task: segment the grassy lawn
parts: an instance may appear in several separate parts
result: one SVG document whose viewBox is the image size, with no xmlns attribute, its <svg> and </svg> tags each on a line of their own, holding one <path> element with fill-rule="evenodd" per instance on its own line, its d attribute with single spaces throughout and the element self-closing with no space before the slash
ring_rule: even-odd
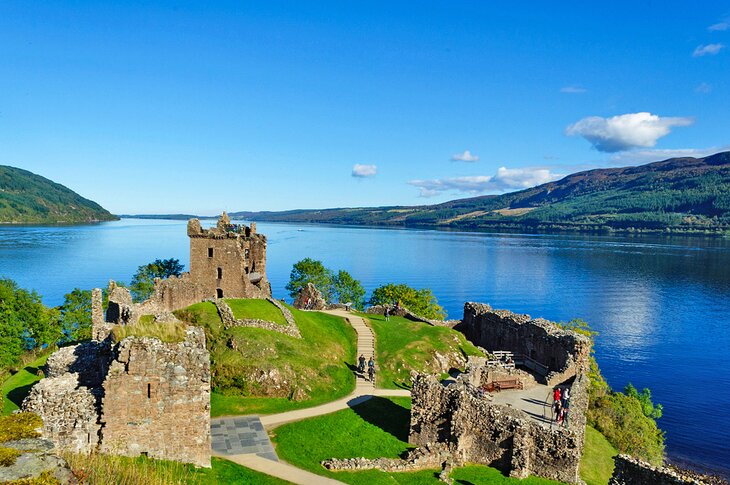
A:
<svg viewBox="0 0 730 485">
<path fill-rule="evenodd" d="M 419 322 L 414 322 L 401 317 L 392 317 L 386 322 L 383 315 L 359 314 L 368 321 L 376 337 L 377 362 L 379 374 L 377 381 L 379 387 L 388 388 L 410 387 L 410 370 L 421 372 L 439 373 L 443 372 L 434 358 L 435 353 L 441 354 L 484 355 L 465 338 L 463 334 L 447 327 L 438 327 Z"/>
<path fill-rule="evenodd" d="M 398 458 L 412 447 L 408 443 L 410 398 L 373 398 L 360 405 L 334 413 L 284 425 L 274 430 L 273 440 L 280 458 L 301 468 L 348 483 L 367 485 L 390 484 L 414 485 L 419 484 L 440 484 L 437 476 L 440 470 L 424 470 L 416 472 L 388 473 L 376 470 L 353 472 L 331 472 L 320 466 L 320 461 L 329 458 L 349 458 L 356 457 L 375 458 L 379 457 Z M 485 466 L 474 465 L 457 470 L 451 475 L 465 484 L 472 483 L 476 484 L 489 483 L 544 485 L 558 483 L 553 481 L 531 478 L 524 480 L 509 479 L 501 475 L 499 471 Z"/>
<path fill-rule="evenodd" d="M 23 400 L 28 394 L 32 386 L 43 377 L 36 374 L 45 363 L 50 354 L 49 353 L 40 357 L 33 361 L 18 372 L 7 379 L 0 388 L 0 392 L 3 400 L 2 415 L 8 415 L 19 408 Z"/>
<path fill-rule="evenodd" d="M 229 305 L 236 319 L 259 319 L 269 321 L 283 325 L 288 325 L 284 316 L 276 306 L 267 300 L 259 299 L 225 299 L 224 301 Z"/>
<path fill-rule="evenodd" d="M 618 452 L 606 439 L 603 435 L 591 426 L 587 426 L 586 429 L 584 449 L 580 467 L 580 477 L 589 485 L 606 485 L 608 482 L 613 472 L 614 466 L 613 458 Z"/>
<path fill-rule="evenodd" d="M 170 461 L 154 460 L 143 457 L 133 458 L 98 454 L 88 455 L 64 453 L 63 455 L 77 475 L 85 477 L 82 483 L 92 485 L 105 485 L 113 483 L 117 485 L 170 485 L 185 484 L 196 485 L 235 484 L 286 485 L 290 482 L 266 475 L 226 460 L 216 458 L 212 458 L 212 468 L 206 469 Z"/>
<path fill-rule="evenodd" d="M 211 367 L 213 390 L 211 404 L 211 416 L 241 414 L 269 414 L 316 405 L 343 397 L 354 390 L 355 380 L 350 366 L 355 366 L 356 335 L 352 327 L 341 318 L 317 312 L 303 312 L 290 308 L 303 337 L 299 339 L 263 329 L 240 327 L 225 329 L 214 305 L 209 302 L 202 302 L 174 313 L 182 320 L 205 328 L 208 347 L 211 353 Z M 262 302 L 278 311 L 272 304 L 262 300 L 228 300 L 231 306 L 239 302 L 241 307 L 254 308 Z M 271 375 L 276 376 L 278 387 L 272 383 Z M 252 317 L 262 318 L 253 312 Z"/>
</svg>

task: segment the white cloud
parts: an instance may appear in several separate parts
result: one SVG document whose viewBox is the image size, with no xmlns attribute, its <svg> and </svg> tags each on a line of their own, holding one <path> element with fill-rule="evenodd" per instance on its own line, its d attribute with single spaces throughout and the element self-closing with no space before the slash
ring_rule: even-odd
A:
<svg viewBox="0 0 730 485">
<path fill-rule="evenodd" d="M 351 176 L 358 178 L 363 178 L 372 177 L 377 174 L 377 165 L 357 164 L 353 165 Z"/>
<path fill-rule="evenodd" d="M 695 92 L 703 94 L 707 94 L 711 92 L 712 90 L 712 85 L 709 84 L 705 82 L 701 82 L 695 89 Z"/>
<path fill-rule="evenodd" d="M 581 136 L 591 143 L 597 150 L 604 152 L 616 152 L 638 147 L 646 148 L 655 146 L 658 139 L 670 133 L 672 126 L 686 126 L 693 123 L 692 118 L 682 117 L 662 117 L 646 112 L 619 115 L 609 118 L 605 118 L 594 116 L 582 119 L 566 128 L 565 133 L 569 136 Z"/>
<path fill-rule="evenodd" d="M 710 31 L 725 31 L 730 29 L 730 22 L 726 21 L 723 21 L 712 25 L 708 27 L 709 32 Z"/>
<path fill-rule="evenodd" d="M 468 150 L 466 150 L 462 153 L 458 153 L 451 156 L 451 161 L 472 162 L 477 162 L 479 159 L 479 157 L 473 154 Z"/>
<path fill-rule="evenodd" d="M 546 168 L 525 168 L 509 169 L 505 167 L 500 167 L 495 175 L 491 176 L 483 175 L 427 180 L 412 180 L 407 183 L 420 189 L 419 197 L 431 197 L 446 192 L 454 192 L 466 194 L 477 194 L 489 192 L 502 192 L 523 189 L 542 184 L 563 177 L 559 174 L 552 173 Z"/>
<path fill-rule="evenodd" d="M 560 89 L 561 94 L 562 93 L 575 94 L 581 94 L 587 92 L 587 89 L 584 88 L 579 86 L 566 86 Z"/>
<path fill-rule="evenodd" d="M 721 43 L 715 43 L 713 44 L 701 45 L 697 47 L 693 52 L 692 57 L 700 57 L 708 55 L 715 55 L 719 53 L 725 46 Z"/>
</svg>

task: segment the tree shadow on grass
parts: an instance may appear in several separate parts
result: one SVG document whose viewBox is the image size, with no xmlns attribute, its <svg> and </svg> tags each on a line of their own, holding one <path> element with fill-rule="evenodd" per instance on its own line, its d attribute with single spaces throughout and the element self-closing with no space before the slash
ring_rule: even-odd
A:
<svg viewBox="0 0 730 485">
<path fill-rule="evenodd" d="M 402 407 L 390 400 L 382 397 L 374 396 L 366 401 L 353 407 L 353 411 L 364 420 L 390 434 L 402 441 L 407 442 L 410 429 L 410 410 Z"/>
<path fill-rule="evenodd" d="M 23 401 L 28 395 L 31 389 L 35 384 L 36 382 L 19 387 L 15 388 L 11 390 L 6 394 L 6 398 L 15 404 L 19 409 L 21 406 Z"/>
</svg>

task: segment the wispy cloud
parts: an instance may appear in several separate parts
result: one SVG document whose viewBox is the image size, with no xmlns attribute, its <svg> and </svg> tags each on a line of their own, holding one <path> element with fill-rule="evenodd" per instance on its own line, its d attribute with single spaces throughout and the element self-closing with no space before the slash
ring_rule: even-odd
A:
<svg viewBox="0 0 730 485">
<path fill-rule="evenodd" d="M 565 133 L 569 136 L 581 136 L 592 144 L 600 152 L 616 152 L 636 148 L 646 148 L 655 146 L 658 139 L 670 133 L 672 127 L 691 125 L 694 119 L 686 117 L 662 117 L 646 112 L 639 112 L 620 115 L 609 118 L 604 118 L 595 116 L 584 118 L 566 128 Z"/>
<path fill-rule="evenodd" d="M 712 85 L 709 84 L 705 82 L 703 82 L 696 86 L 695 91 L 695 92 L 703 94 L 707 94 L 711 92 L 712 90 Z"/>
<path fill-rule="evenodd" d="M 495 175 L 479 175 L 427 180 L 412 180 L 407 183 L 418 188 L 420 197 L 431 197 L 447 192 L 453 192 L 473 195 L 490 192 L 502 192 L 510 190 L 517 190 L 531 187 L 560 178 L 562 175 L 553 173 L 547 168 L 525 168 L 509 169 L 505 167 L 500 167 Z"/>
<path fill-rule="evenodd" d="M 358 178 L 366 178 L 375 176 L 377 173 L 377 165 L 359 164 L 353 164 L 351 176 Z"/>
<path fill-rule="evenodd" d="M 479 157 L 473 154 L 468 150 L 466 150 L 462 153 L 458 153 L 451 156 L 451 161 L 457 161 L 473 163 L 478 161 Z"/>
<path fill-rule="evenodd" d="M 714 43 L 712 44 L 700 45 L 694 50 L 692 56 L 695 57 L 701 57 L 709 55 L 715 55 L 719 53 L 725 46 L 721 43 Z"/>
<path fill-rule="evenodd" d="M 575 94 L 579 94 L 586 93 L 587 91 L 588 90 L 580 86 L 565 86 L 560 89 L 561 94 L 562 93 Z"/>
<path fill-rule="evenodd" d="M 730 22 L 726 21 L 722 21 L 712 25 L 707 28 L 708 31 L 725 31 L 730 29 Z"/>
</svg>

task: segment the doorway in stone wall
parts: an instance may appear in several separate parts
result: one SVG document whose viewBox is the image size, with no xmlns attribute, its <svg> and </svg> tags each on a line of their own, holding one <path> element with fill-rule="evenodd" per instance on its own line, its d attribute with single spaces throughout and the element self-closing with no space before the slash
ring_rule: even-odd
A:
<svg viewBox="0 0 730 485">
<path fill-rule="evenodd" d="M 219 299 L 223 298 L 223 290 L 221 288 L 217 288 L 216 291 L 216 295 Z"/>
</svg>

